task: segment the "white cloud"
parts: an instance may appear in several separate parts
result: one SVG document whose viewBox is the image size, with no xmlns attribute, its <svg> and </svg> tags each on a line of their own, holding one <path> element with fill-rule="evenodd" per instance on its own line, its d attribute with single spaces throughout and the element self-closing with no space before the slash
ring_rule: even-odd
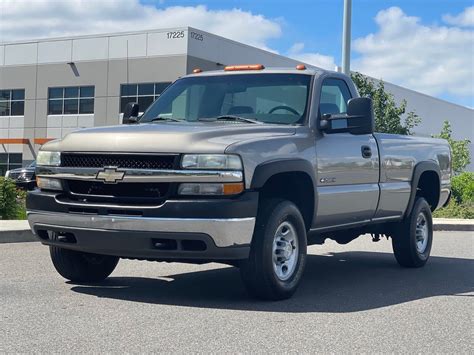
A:
<svg viewBox="0 0 474 355">
<path fill-rule="evenodd" d="M 474 25 L 474 6 L 470 6 L 472 7 L 467 7 L 463 12 L 458 15 L 454 16 L 450 14 L 447 14 L 443 16 L 443 21 L 447 23 L 447 24 L 464 27 L 473 27 Z"/>
<path fill-rule="evenodd" d="M 315 52 L 304 52 L 304 43 L 298 42 L 293 45 L 289 50 L 287 54 L 290 57 L 294 59 L 299 60 L 305 63 L 309 64 L 325 69 L 334 70 L 336 65 L 334 59 L 334 57 L 330 56 L 323 55 Z"/>
<path fill-rule="evenodd" d="M 456 27 L 432 25 L 422 25 L 419 18 L 408 16 L 399 7 L 392 7 L 377 13 L 375 20 L 379 28 L 377 32 L 354 40 L 354 50 L 359 53 L 360 57 L 353 61 L 353 69 L 372 76 L 432 95 L 447 94 L 463 96 L 474 96 L 474 34 L 472 30 Z"/>
<path fill-rule="evenodd" d="M 268 49 L 266 44 L 268 40 L 280 37 L 282 33 L 281 24 L 276 20 L 268 19 L 263 16 L 239 9 L 221 10 L 211 10 L 202 5 L 196 6 L 173 6 L 162 8 L 142 4 L 137 0 L 103 0 L 99 1 L 85 0 L 0 0 L 0 41 L 9 41 L 25 39 L 129 31 L 160 28 L 191 26 L 229 38 L 262 48 Z"/>
</svg>

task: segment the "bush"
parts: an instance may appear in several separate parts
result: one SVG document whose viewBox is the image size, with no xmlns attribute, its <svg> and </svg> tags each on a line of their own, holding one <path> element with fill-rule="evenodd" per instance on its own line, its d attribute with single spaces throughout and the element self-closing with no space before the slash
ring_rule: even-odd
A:
<svg viewBox="0 0 474 355">
<path fill-rule="evenodd" d="M 470 172 L 465 172 L 453 177 L 451 182 L 452 184 L 452 198 L 459 204 L 474 204 L 474 173 Z"/>
<path fill-rule="evenodd" d="M 4 220 L 15 219 L 26 219 L 26 214 L 25 201 L 26 193 L 17 189 L 14 181 L 0 177 L 0 218 Z"/>
<path fill-rule="evenodd" d="M 474 219 L 474 204 L 470 203 L 465 203 L 461 204 L 457 203 L 453 198 L 449 204 L 445 207 L 438 210 L 434 212 L 433 217 L 438 218 L 453 218 L 470 219 Z"/>
</svg>

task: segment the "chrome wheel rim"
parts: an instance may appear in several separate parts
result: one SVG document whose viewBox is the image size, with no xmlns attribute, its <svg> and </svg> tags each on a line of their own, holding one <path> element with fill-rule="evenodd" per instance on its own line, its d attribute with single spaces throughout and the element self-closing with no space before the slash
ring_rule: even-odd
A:
<svg viewBox="0 0 474 355">
<path fill-rule="evenodd" d="M 424 212 L 421 212 L 418 216 L 417 218 L 415 236 L 416 245 L 416 249 L 418 253 L 423 254 L 427 248 L 429 235 L 429 231 L 428 227 L 427 218 Z"/>
<path fill-rule="evenodd" d="M 299 253 L 298 240 L 296 230 L 292 223 L 288 221 L 284 221 L 277 228 L 274 236 L 273 245 L 273 265 L 274 271 L 278 279 L 282 281 L 288 280 L 293 274 L 296 268 Z"/>
</svg>

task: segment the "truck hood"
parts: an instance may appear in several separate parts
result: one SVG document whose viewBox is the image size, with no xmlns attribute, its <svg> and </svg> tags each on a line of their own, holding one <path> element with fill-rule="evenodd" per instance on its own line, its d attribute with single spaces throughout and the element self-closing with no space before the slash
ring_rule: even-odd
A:
<svg viewBox="0 0 474 355">
<path fill-rule="evenodd" d="M 132 152 L 163 153 L 223 153 L 229 145 L 247 140 L 262 139 L 269 137 L 289 135 L 295 134 L 295 127 L 267 124 L 258 125 L 254 124 L 228 123 L 189 123 L 167 122 L 133 125 L 123 125 L 85 129 L 70 133 L 62 139 L 50 142 L 43 146 L 43 150 L 64 151 L 99 152 Z"/>
</svg>

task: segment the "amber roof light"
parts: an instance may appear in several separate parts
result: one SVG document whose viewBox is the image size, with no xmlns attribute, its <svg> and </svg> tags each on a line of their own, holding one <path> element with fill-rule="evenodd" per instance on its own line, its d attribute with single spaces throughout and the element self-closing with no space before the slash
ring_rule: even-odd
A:
<svg viewBox="0 0 474 355">
<path fill-rule="evenodd" d="M 262 70 L 265 68 L 264 65 L 260 64 L 252 64 L 250 65 L 238 65 L 226 66 L 224 69 L 224 71 L 232 71 L 251 70 Z"/>
<path fill-rule="evenodd" d="M 193 73 L 195 74 L 203 72 L 201 71 L 203 70 L 199 68 L 195 68 L 194 70 L 193 68 Z"/>
<path fill-rule="evenodd" d="M 307 69 L 305 65 L 303 64 L 298 64 L 296 67 L 297 70 L 305 70 Z"/>
</svg>

